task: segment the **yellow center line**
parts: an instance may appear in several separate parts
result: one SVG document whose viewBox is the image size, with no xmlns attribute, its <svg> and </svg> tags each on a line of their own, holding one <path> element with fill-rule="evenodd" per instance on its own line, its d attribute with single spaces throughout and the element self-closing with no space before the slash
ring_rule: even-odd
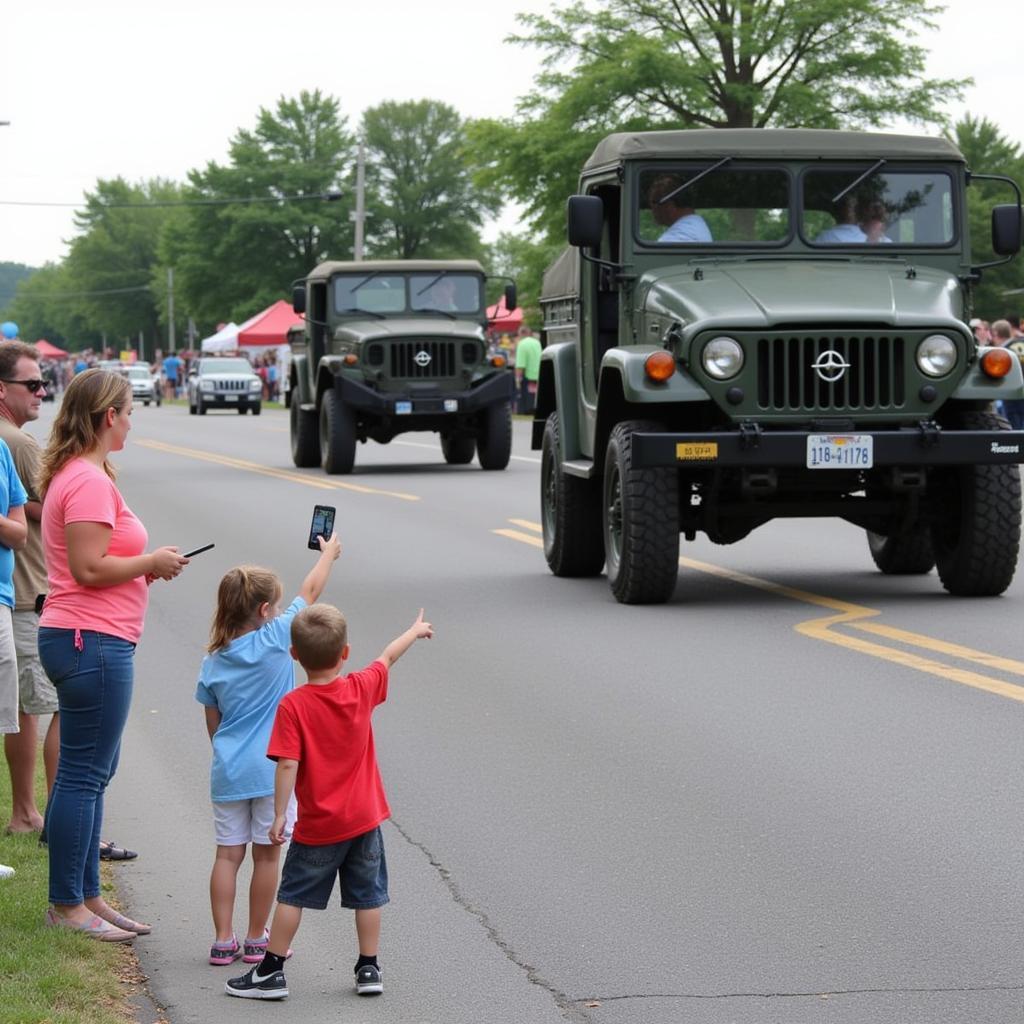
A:
<svg viewBox="0 0 1024 1024">
<path fill-rule="evenodd" d="M 908 646 L 917 647 L 936 654 L 948 656 L 994 670 L 1024 677 L 1024 662 L 991 654 L 961 645 L 867 620 L 881 615 L 882 611 L 780 584 L 721 566 L 680 556 L 681 566 L 827 610 L 833 614 L 796 624 L 793 628 L 801 635 L 894 663 L 918 671 L 1024 703 L 1024 687 L 903 650 L 896 649 L 836 631 L 836 627 L 855 629 Z M 491 532 L 538 547 L 544 543 L 536 537 L 513 530 L 502 529 Z M 540 532 L 540 525 L 520 519 L 509 519 L 512 524 Z"/>
<path fill-rule="evenodd" d="M 250 461 L 219 455 L 157 441 L 149 440 L 136 440 L 136 445 L 162 452 L 214 463 L 319 489 L 341 489 L 369 495 L 385 496 L 413 502 L 421 500 L 419 496 L 406 493 L 379 489 L 357 484 L 339 481 L 331 478 L 308 476 L 286 470 L 269 467 Z"/>
</svg>

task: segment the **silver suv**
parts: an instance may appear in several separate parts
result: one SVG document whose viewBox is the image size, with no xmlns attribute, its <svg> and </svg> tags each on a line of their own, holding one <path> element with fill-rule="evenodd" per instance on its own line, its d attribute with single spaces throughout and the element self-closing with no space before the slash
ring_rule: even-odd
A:
<svg viewBox="0 0 1024 1024">
<path fill-rule="evenodd" d="M 209 408 L 236 408 L 242 416 L 249 408 L 255 416 L 261 413 L 262 382 L 244 357 L 212 357 L 201 358 L 190 372 L 188 380 L 188 401 L 190 414 L 205 415 Z"/>
</svg>

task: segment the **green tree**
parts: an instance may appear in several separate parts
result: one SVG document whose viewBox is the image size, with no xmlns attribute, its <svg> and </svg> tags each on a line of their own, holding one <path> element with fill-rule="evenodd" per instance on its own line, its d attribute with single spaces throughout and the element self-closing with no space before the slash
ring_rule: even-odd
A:
<svg viewBox="0 0 1024 1024">
<path fill-rule="evenodd" d="M 976 118 L 968 115 L 955 124 L 951 137 L 965 155 L 969 168 L 974 172 L 1006 175 L 1024 184 L 1024 157 L 1019 146 L 1007 139 L 993 122 L 984 117 Z M 1024 296 L 1006 293 L 1024 287 L 1023 259 L 1019 256 L 1008 264 L 983 270 L 980 284 L 975 289 L 974 310 L 981 318 L 992 320 L 1010 314 L 1017 316 L 1024 314 Z M 973 262 L 977 264 L 998 259 L 991 247 L 991 211 L 993 206 L 1014 201 L 1012 190 L 1004 183 L 977 180 L 968 190 L 968 225 L 970 233 Z"/>
<path fill-rule="evenodd" d="M 926 50 L 914 41 L 919 30 L 933 27 L 933 18 L 943 7 L 924 0 L 643 0 L 610 0 L 596 10 L 579 1 L 556 9 L 551 15 L 519 15 L 524 32 L 509 41 L 540 48 L 544 55 L 534 91 L 519 102 L 520 119 L 512 126 L 494 121 L 476 122 L 470 135 L 485 167 L 480 180 L 501 187 L 521 202 L 537 227 L 551 232 L 562 228 L 565 198 L 575 190 L 578 170 L 598 139 L 612 130 L 703 127 L 869 127 L 900 118 L 921 123 L 942 123 L 942 104 L 961 95 L 966 80 L 924 78 Z"/>
<path fill-rule="evenodd" d="M 77 350 L 98 345 L 102 336 L 100 331 L 92 328 L 87 322 L 80 305 L 81 296 L 65 261 L 60 264 L 48 263 L 20 282 L 15 297 L 8 306 L 3 318 L 14 320 L 19 326 L 20 338 L 32 342 L 44 338 L 63 348 Z"/>
<path fill-rule="evenodd" d="M 0 319 L 9 319 L 4 311 L 13 298 L 20 282 L 31 276 L 35 269 L 23 264 L 11 262 L 0 262 Z"/>
<path fill-rule="evenodd" d="M 351 194 L 344 194 L 335 202 L 324 202 L 324 195 L 337 192 L 345 181 L 352 161 L 353 141 L 334 97 L 304 90 L 297 99 L 280 98 L 274 112 L 261 107 L 253 131 L 241 129 L 230 142 L 228 165 L 209 162 L 204 170 L 190 171 L 188 196 L 194 203 L 183 222 L 170 226 L 161 239 L 162 264 L 175 268 L 175 306 L 208 326 L 224 320 L 241 320 L 288 293 L 291 282 L 326 258 L 348 259 L 352 250 Z M 256 202 L 224 202 L 242 198 Z"/>
<path fill-rule="evenodd" d="M 478 231 L 486 214 L 497 205 L 493 189 L 474 184 L 467 156 L 464 122 L 452 107 L 434 100 L 385 102 L 364 112 L 361 131 L 366 145 L 367 252 L 379 257 L 412 258 L 478 258 L 484 254 Z"/>
<path fill-rule="evenodd" d="M 505 232 L 499 235 L 497 240 L 490 248 L 490 266 L 494 273 L 512 278 L 517 284 L 518 303 L 524 314 L 524 323 L 538 325 L 541 319 L 539 305 L 543 275 L 547 267 L 558 255 L 564 245 L 564 240 L 559 239 L 537 242 L 528 236 Z M 496 303 L 504 285 L 504 281 L 494 282 L 489 302 Z"/>
</svg>

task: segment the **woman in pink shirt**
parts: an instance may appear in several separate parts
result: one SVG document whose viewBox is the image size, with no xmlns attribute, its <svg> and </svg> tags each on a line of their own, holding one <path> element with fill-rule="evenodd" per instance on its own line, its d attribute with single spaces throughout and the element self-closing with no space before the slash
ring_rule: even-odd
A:
<svg viewBox="0 0 1024 1024">
<path fill-rule="evenodd" d="M 77 375 L 67 388 L 42 458 L 38 492 L 43 499 L 42 534 L 50 589 L 40 618 L 39 651 L 43 666 L 57 689 L 60 720 L 60 752 L 57 773 L 45 818 L 50 863 L 48 924 L 69 927 L 103 941 L 128 941 L 151 929 L 112 910 L 102 897 L 99 878 L 100 838 L 104 790 L 115 772 L 133 684 L 133 655 L 143 628 L 149 585 L 155 579 L 173 579 L 188 562 L 175 547 L 161 547 L 147 553 L 147 530 L 122 499 L 108 455 L 124 448 L 130 425 L 132 390 L 127 377 L 95 368 Z"/>
</svg>

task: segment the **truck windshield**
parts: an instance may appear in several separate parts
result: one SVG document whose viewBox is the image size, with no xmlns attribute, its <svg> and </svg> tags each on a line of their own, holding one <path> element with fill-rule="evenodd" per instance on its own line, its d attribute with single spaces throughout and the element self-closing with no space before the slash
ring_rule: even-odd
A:
<svg viewBox="0 0 1024 1024">
<path fill-rule="evenodd" d="M 481 280 L 477 275 L 445 271 L 413 275 L 410 278 L 410 308 L 416 311 L 436 310 L 441 312 L 478 313 L 481 307 Z"/>
<path fill-rule="evenodd" d="M 373 313 L 392 313 L 405 311 L 406 305 L 405 275 L 372 273 L 338 275 L 332 279 L 335 312 L 365 311 Z"/>
<path fill-rule="evenodd" d="M 790 176 L 780 168 L 757 169 L 732 166 L 714 170 L 712 164 L 687 164 L 649 169 L 641 173 L 639 184 L 638 237 L 642 242 L 663 245 L 750 244 L 781 243 L 789 236 Z M 689 186 L 680 190 L 680 186 L 692 181 Z"/>
<path fill-rule="evenodd" d="M 955 237 L 951 177 L 943 171 L 895 171 L 890 169 L 869 175 L 849 190 L 858 173 L 856 168 L 845 167 L 837 170 L 810 170 L 803 176 L 801 230 L 805 240 L 814 245 L 829 246 L 856 245 L 948 245 Z"/>
<path fill-rule="evenodd" d="M 202 360 L 201 368 L 203 373 L 237 373 L 252 374 L 252 368 L 249 362 L 243 358 L 217 358 Z"/>
</svg>

